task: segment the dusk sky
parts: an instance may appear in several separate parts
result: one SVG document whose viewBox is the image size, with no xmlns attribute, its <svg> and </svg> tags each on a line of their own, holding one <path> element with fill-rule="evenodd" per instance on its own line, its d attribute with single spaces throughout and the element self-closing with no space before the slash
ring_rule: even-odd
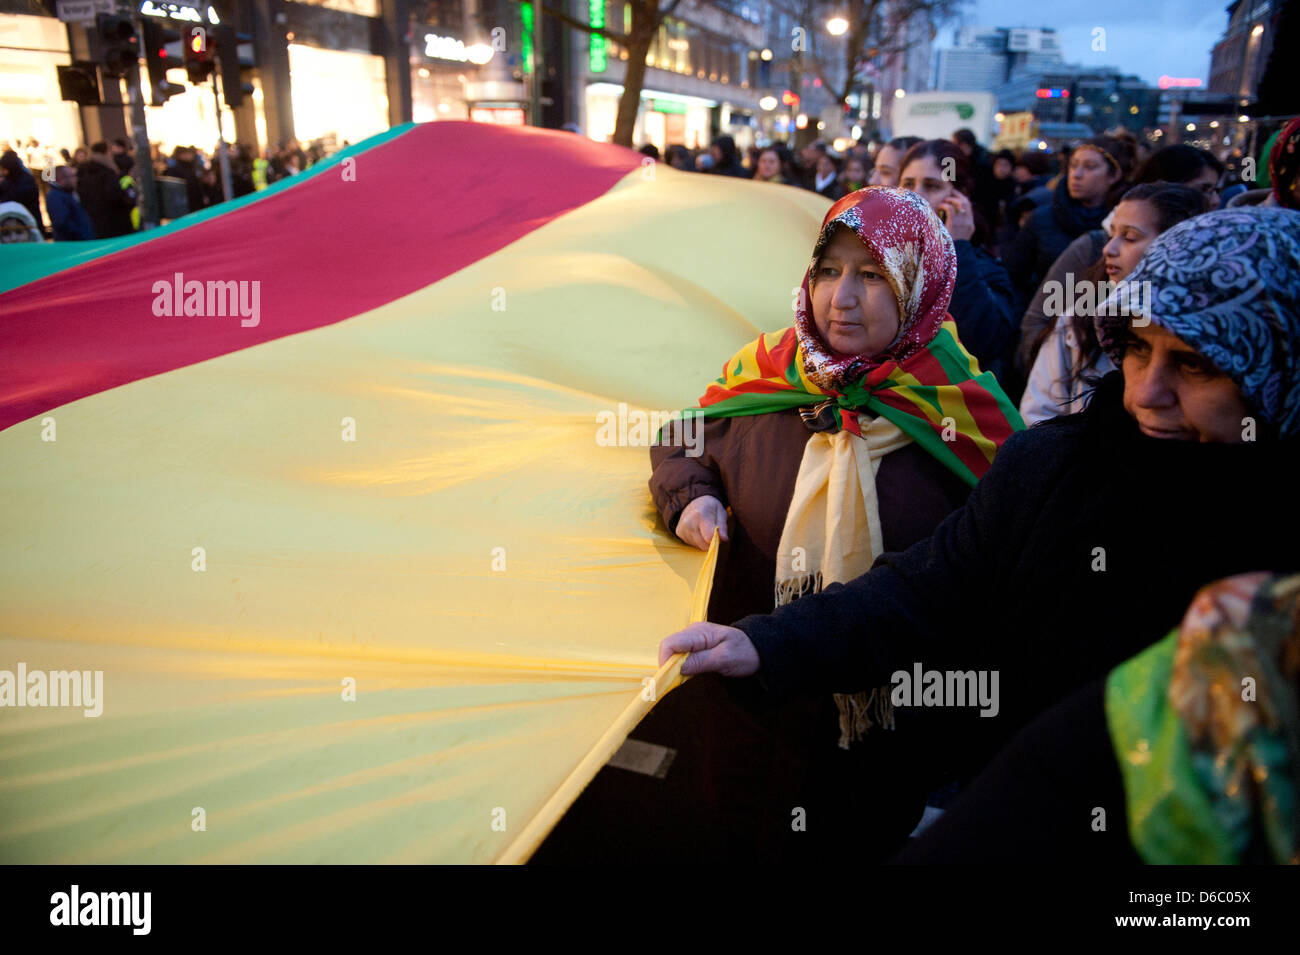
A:
<svg viewBox="0 0 1300 955">
<path fill-rule="evenodd" d="M 1135 75 L 1154 85 L 1162 74 L 1180 77 L 1197 77 L 1208 84 L 1210 52 L 1227 25 L 1226 0 L 1078 0 L 975 0 L 966 4 L 961 18 L 940 29 L 935 47 L 953 46 L 953 32 L 957 25 L 1000 27 L 1054 27 L 1061 37 L 1063 58 L 1069 63 L 1110 65 Z M 1105 28 L 1106 53 L 1092 51 L 1093 30 L 1097 27 Z"/>
</svg>

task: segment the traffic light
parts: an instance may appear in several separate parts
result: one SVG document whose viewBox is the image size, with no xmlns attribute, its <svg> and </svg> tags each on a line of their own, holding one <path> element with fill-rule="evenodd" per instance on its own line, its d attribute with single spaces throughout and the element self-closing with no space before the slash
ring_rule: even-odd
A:
<svg viewBox="0 0 1300 955">
<path fill-rule="evenodd" d="M 241 105 L 245 95 L 252 95 L 254 85 L 242 82 L 238 48 L 240 37 L 231 26 L 221 25 L 212 30 L 211 35 L 215 39 L 216 51 L 220 66 L 222 94 L 226 106 L 233 109 Z M 246 41 L 251 38 L 243 37 Z"/>
<path fill-rule="evenodd" d="M 167 55 L 166 44 L 180 40 L 180 32 L 166 28 L 160 23 L 151 19 L 144 19 L 143 26 L 146 62 L 149 81 L 152 92 L 152 105 L 162 105 L 170 96 L 179 95 L 185 92 L 185 87 L 168 81 L 167 69 L 182 65 Z"/>
<path fill-rule="evenodd" d="M 126 76 L 128 70 L 136 66 L 139 58 L 138 42 L 133 21 L 128 17 L 112 14 L 100 13 L 95 16 L 99 45 L 99 55 L 98 60 L 106 75 L 116 77 Z"/>
<path fill-rule="evenodd" d="M 200 25 L 184 26 L 183 49 L 185 64 L 190 84 L 202 84 L 214 69 L 213 52 L 210 45 L 210 36 L 208 30 Z"/>
</svg>

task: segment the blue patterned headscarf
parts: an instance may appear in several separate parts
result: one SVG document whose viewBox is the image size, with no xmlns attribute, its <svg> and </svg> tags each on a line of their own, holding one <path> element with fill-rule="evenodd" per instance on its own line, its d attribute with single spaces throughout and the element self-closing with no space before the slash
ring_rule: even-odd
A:
<svg viewBox="0 0 1300 955">
<path fill-rule="evenodd" d="M 1121 363 L 1132 311 L 1118 305 L 1123 302 L 1144 303 L 1141 312 L 1204 356 L 1236 383 L 1250 406 L 1284 438 L 1300 433 L 1300 213 L 1277 208 L 1249 207 L 1210 212 L 1186 220 L 1154 239 L 1130 276 L 1118 287 L 1097 319 L 1100 343 L 1117 365 Z M 1147 283 L 1147 298 L 1139 293 L 1143 283 Z"/>
</svg>

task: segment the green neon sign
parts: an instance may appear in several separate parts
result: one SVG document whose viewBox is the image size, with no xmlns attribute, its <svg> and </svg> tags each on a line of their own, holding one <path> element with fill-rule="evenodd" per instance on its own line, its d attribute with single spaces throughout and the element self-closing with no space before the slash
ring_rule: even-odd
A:
<svg viewBox="0 0 1300 955">
<path fill-rule="evenodd" d="M 532 6 L 528 3 L 522 3 L 520 9 L 522 24 L 522 52 L 523 68 L 526 73 L 533 73 L 533 45 L 534 27 Z"/>
<path fill-rule="evenodd" d="M 605 72 L 607 65 L 607 50 L 605 38 L 594 34 L 590 38 L 589 65 L 590 72 L 595 73 Z M 605 0 L 589 0 L 589 21 L 592 26 L 601 28 L 605 27 Z"/>
</svg>

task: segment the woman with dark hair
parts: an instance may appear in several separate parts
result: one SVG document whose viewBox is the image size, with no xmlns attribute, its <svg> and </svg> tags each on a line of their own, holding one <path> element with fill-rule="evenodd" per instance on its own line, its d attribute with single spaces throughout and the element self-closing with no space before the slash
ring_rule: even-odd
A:
<svg viewBox="0 0 1300 955">
<path fill-rule="evenodd" d="M 901 161 L 900 185 L 925 199 L 945 224 L 954 241 L 957 254 L 957 277 L 950 308 L 963 343 L 980 362 L 981 367 L 991 371 L 1001 379 L 1010 358 L 1017 312 L 1015 294 L 1005 268 L 981 247 L 988 237 L 987 227 L 972 202 L 970 193 L 973 183 L 966 157 L 959 147 L 949 141 L 936 139 L 920 142 L 911 147 Z"/>
<path fill-rule="evenodd" d="M 1171 144 L 1154 152 L 1134 173 L 1133 182 L 1138 185 L 1159 182 L 1182 184 L 1201 192 L 1206 202 L 1206 211 L 1211 211 L 1219 206 L 1217 189 L 1225 167 L 1214 155 L 1205 150 L 1185 144 Z"/>
<path fill-rule="evenodd" d="M 813 178 L 812 191 L 834 201 L 842 197 L 844 193 L 839 183 L 840 166 L 839 161 L 823 151 L 817 158 Z"/>
<path fill-rule="evenodd" d="M 710 147 L 713 163 L 710 170 L 711 174 L 724 175 L 739 178 L 749 178 L 750 174 L 741 163 L 734 139 L 729 135 L 724 134 L 718 137 Z"/>
<path fill-rule="evenodd" d="M 1026 301 L 1033 295 L 1057 258 L 1076 237 L 1098 227 L 1122 194 L 1131 166 L 1133 156 L 1131 147 L 1125 142 L 1108 136 L 1099 136 L 1081 143 L 1071 154 L 1066 175 L 1061 177 L 1050 204 L 1037 207 L 1003 253 L 1002 258 L 1013 283 Z"/>
<path fill-rule="evenodd" d="M 760 150 L 756 162 L 754 180 L 771 183 L 797 185 L 797 175 L 794 169 L 793 157 L 784 145 L 776 143 Z"/>
<path fill-rule="evenodd" d="M 1091 391 L 1100 378 L 1116 368 L 1100 348 L 1094 324 L 1094 306 L 1105 300 L 1110 290 L 1105 283 L 1121 283 L 1136 267 L 1146 249 L 1157 236 L 1181 222 L 1205 211 L 1203 193 L 1182 185 L 1151 183 L 1132 187 L 1115 208 L 1110 229 L 1111 237 L 1104 247 L 1102 257 L 1082 273 L 1077 283 L 1071 281 L 1055 291 L 1058 301 L 1047 310 L 1061 315 L 1041 342 L 1019 409 L 1027 424 L 1082 410 Z M 1084 293 L 1087 298 L 1063 300 L 1071 288 Z M 1075 308 L 1075 300 L 1084 304 Z"/>
<path fill-rule="evenodd" d="M 917 767 L 925 782 L 986 767 L 1029 722 L 1142 651 L 1178 621 L 1201 586 L 1211 581 L 1261 569 L 1288 574 L 1300 569 L 1300 512 L 1293 489 L 1300 466 L 1300 215 L 1279 209 L 1226 210 L 1195 216 L 1158 237 L 1115 297 L 1120 301 L 1145 281 L 1153 288 L 1141 323 L 1128 314 L 1102 318 L 1101 343 L 1121 369 L 1103 378 L 1088 408 L 1009 437 L 964 507 L 941 524 L 932 537 L 901 553 L 883 555 L 865 575 L 766 614 L 743 618 L 731 626 L 699 622 L 663 640 L 659 660 L 688 652 L 681 673 L 752 677 L 768 700 L 819 690 L 850 693 L 891 681 L 896 731 L 911 750 L 926 754 Z M 946 830 L 964 835 L 979 861 L 1006 854 L 998 840 L 1010 839 L 1026 854 L 1064 855 L 1003 816 L 992 832 L 977 812 Z M 1059 756 L 1041 775 L 1055 793 L 1070 793 L 1068 779 L 1090 779 L 1059 731 L 1034 749 Z M 1123 734 L 1122 758 L 1158 765 L 1179 755 L 1172 735 Z M 1003 688 L 972 701 L 951 678 L 967 674 Z M 1239 819 L 1227 804 L 1222 815 L 1204 809 L 1174 825 Z M 1091 815 L 1070 816 L 1067 829 L 1090 837 Z M 1153 670 L 1138 668 L 1124 686 L 1154 686 Z M 1040 814 L 1074 812 L 1078 799 L 1052 804 L 1050 795 Z M 1224 783 L 1211 756 L 1197 760 L 1213 784 Z M 1153 713 L 1132 709 L 1140 724 Z"/>
<path fill-rule="evenodd" d="M 858 155 L 851 155 L 846 157 L 840 179 L 840 184 L 844 195 L 866 187 L 869 176 L 867 162 Z"/>
</svg>

